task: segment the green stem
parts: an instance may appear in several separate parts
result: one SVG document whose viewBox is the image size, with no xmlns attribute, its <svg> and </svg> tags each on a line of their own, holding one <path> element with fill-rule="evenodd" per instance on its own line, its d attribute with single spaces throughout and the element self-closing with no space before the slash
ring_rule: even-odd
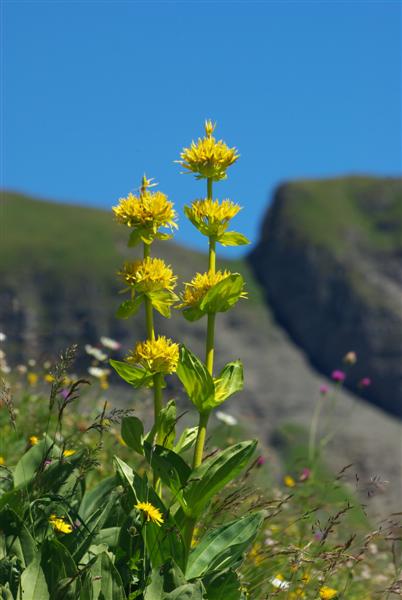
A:
<svg viewBox="0 0 402 600">
<path fill-rule="evenodd" d="M 206 357 L 205 362 L 207 369 L 211 376 L 213 375 L 214 351 L 214 341 L 215 323 L 215 319 L 216 313 L 210 313 L 207 317 L 207 329 L 206 352 Z"/>
<path fill-rule="evenodd" d="M 200 413 L 199 418 L 199 426 L 195 448 L 194 452 L 193 463 L 193 469 L 197 467 L 202 463 L 203 453 L 205 443 L 207 427 L 210 411 Z"/>
<path fill-rule="evenodd" d="M 161 373 L 156 373 L 153 378 L 154 384 L 154 420 L 155 424 L 156 424 L 163 406 L 162 401 L 162 393 L 163 377 Z M 159 477 L 154 473 L 154 488 L 159 497 L 162 498 L 162 483 Z M 160 433 L 157 428 L 155 436 L 154 443 L 159 445 L 163 445 L 163 440 Z"/>
<path fill-rule="evenodd" d="M 155 338 L 154 326 L 153 315 L 153 310 L 151 300 L 145 295 L 145 306 L 146 324 L 147 336 L 149 340 L 154 340 Z M 144 259 L 150 257 L 150 244 L 146 244 L 144 241 L 143 246 L 143 253 Z"/>
<path fill-rule="evenodd" d="M 319 419 L 321 411 L 323 404 L 321 397 L 315 407 L 311 423 L 309 439 L 309 460 L 312 464 L 315 458 L 316 438 Z"/>
</svg>

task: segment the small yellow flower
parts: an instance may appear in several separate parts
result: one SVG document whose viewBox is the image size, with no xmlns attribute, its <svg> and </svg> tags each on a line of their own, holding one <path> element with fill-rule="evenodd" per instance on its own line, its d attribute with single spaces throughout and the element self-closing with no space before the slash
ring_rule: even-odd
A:
<svg viewBox="0 0 402 600">
<path fill-rule="evenodd" d="M 5 464 L 5 460 L 3 456 L 0 456 L 0 466 L 3 466 Z"/>
<path fill-rule="evenodd" d="M 140 365 L 150 372 L 167 374 L 175 372 L 177 368 L 179 357 L 179 345 L 164 336 L 159 336 L 154 340 L 148 340 L 137 343 L 134 350 L 126 359 L 127 362 Z"/>
<path fill-rule="evenodd" d="M 319 591 L 319 595 L 321 600 L 331 600 L 337 597 L 338 593 L 335 589 L 326 586 L 322 586 Z"/>
<path fill-rule="evenodd" d="M 236 148 L 230 148 L 221 140 L 217 141 L 212 135 L 215 128 L 211 121 L 205 121 L 205 127 L 206 137 L 199 138 L 197 142 L 192 141 L 191 146 L 183 149 L 179 163 L 186 169 L 191 172 L 195 173 L 197 179 L 206 178 L 210 178 L 216 181 L 226 178 L 226 170 L 231 165 L 240 157 Z"/>
<path fill-rule="evenodd" d="M 49 519 L 49 522 L 55 531 L 62 533 L 66 533 L 66 534 L 70 533 L 74 530 L 73 529 L 72 525 L 68 523 L 62 518 L 57 517 L 55 514 L 52 514 Z"/>
<path fill-rule="evenodd" d="M 140 502 L 134 506 L 136 508 L 144 513 L 146 517 L 147 522 L 151 521 L 160 527 L 164 520 L 162 515 L 159 509 L 158 509 L 148 502 Z"/>
<path fill-rule="evenodd" d="M 116 218 L 119 223 L 124 224 L 131 228 L 143 230 L 155 235 L 161 227 L 177 228 L 175 221 L 176 217 L 176 213 L 173 207 L 173 203 L 169 201 L 166 195 L 159 191 L 153 192 L 146 190 L 137 197 L 130 192 L 126 198 L 121 198 L 118 205 L 112 208 Z"/>
<path fill-rule="evenodd" d="M 241 207 L 230 200 L 226 199 L 221 201 L 206 198 L 204 199 L 195 200 L 189 207 L 185 206 L 185 214 L 197 229 L 206 236 L 213 236 L 219 238 L 226 230 L 230 220 L 241 210 Z"/>
<path fill-rule="evenodd" d="M 295 487 L 296 483 L 293 477 L 289 475 L 286 475 L 284 478 L 284 483 L 287 487 L 291 488 Z"/>
<path fill-rule="evenodd" d="M 173 273 L 171 267 L 166 265 L 162 259 L 146 257 L 145 259 L 132 262 L 126 262 L 123 267 L 118 273 L 125 283 L 133 287 L 140 292 L 148 292 L 166 290 L 172 291 L 175 287 L 177 278 Z"/>
<path fill-rule="evenodd" d="M 29 443 L 32 447 L 33 446 L 39 443 L 39 438 L 36 436 L 34 435 L 29 437 Z"/>
<path fill-rule="evenodd" d="M 177 308 L 197 307 L 201 301 L 210 289 L 231 275 L 230 271 L 218 271 L 215 273 L 206 272 L 208 273 L 197 273 L 190 282 L 185 283 L 185 289 L 182 298 L 182 302 Z M 241 297 L 247 297 L 244 292 Z"/>
<path fill-rule="evenodd" d="M 37 374 L 32 372 L 28 372 L 27 374 L 27 378 L 29 385 L 35 386 L 38 380 L 38 376 Z"/>
<path fill-rule="evenodd" d="M 51 383 L 55 380 L 54 376 L 49 373 L 48 373 L 46 374 L 45 374 L 44 378 L 45 382 L 50 383 Z"/>
<path fill-rule="evenodd" d="M 76 452 L 76 450 L 70 449 L 65 449 L 63 452 L 63 457 L 69 457 L 75 454 Z"/>
</svg>

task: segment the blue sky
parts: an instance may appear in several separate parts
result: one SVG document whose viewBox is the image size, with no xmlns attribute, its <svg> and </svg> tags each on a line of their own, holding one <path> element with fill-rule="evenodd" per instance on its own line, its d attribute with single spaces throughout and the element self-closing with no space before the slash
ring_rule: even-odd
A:
<svg viewBox="0 0 402 600">
<path fill-rule="evenodd" d="M 74 1 L 2 1 L 3 42 L 2 143 L 1 186 L 56 200 L 107 207 L 138 186 L 143 171 L 156 179 L 178 208 L 204 193 L 204 183 L 182 174 L 175 162 L 182 147 L 201 134 L 206 116 L 218 122 L 216 134 L 238 148 L 242 158 L 229 171 L 229 180 L 216 184 L 214 196 L 238 201 L 245 208 L 236 219 L 236 228 L 256 241 L 262 217 L 275 186 L 282 181 L 303 177 L 322 177 L 348 173 L 395 174 L 401 173 L 401 2 L 252 2 L 198 2 Z M 182 217 L 178 240 L 201 249 L 205 241 Z"/>
</svg>

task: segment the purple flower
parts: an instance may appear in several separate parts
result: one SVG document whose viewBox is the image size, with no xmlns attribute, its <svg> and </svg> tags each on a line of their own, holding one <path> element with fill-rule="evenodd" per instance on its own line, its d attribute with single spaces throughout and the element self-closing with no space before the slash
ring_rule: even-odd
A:
<svg viewBox="0 0 402 600">
<path fill-rule="evenodd" d="M 319 389 L 320 393 L 320 394 L 325 396 L 328 392 L 329 391 L 329 387 L 325 384 L 322 384 Z"/>
<path fill-rule="evenodd" d="M 331 378 L 336 382 L 337 382 L 341 383 L 345 381 L 346 376 L 344 372 L 340 370 L 334 370 L 331 375 Z"/>
<path fill-rule="evenodd" d="M 371 379 L 367 377 L 365 377 L 361 379 L 358 385 L 361 388 L 365 388 L 370 386 L 371 384 Z"/>
<path fill-rule="evenodd" d="M 260 467 L 264 465 L 266 461 L 266 459 L 261 455 L 257 458 L 256 465 L 258 467 Z"/>
<path fill-rule="evenodd" d="M 307 481 L 309 478 L 311 474 L 311 470 L 309 468 L 305 467 L 302 471 L 299 477 L 299 480 L 302 481 Z"/>
<path fill-rule="evenodd" d="M 65 399 L 67 398 L 70 392 L 70 390 L 66 388 L 65 388 L 60 391 L 60 395 Z"/>
<path fill-rule="evenodd" d="M 314 533 L 314 539 L 317 541 L 321 541 L 323 538 L 324 533 L 320 530 L 316 530 Z"/>
</svg>

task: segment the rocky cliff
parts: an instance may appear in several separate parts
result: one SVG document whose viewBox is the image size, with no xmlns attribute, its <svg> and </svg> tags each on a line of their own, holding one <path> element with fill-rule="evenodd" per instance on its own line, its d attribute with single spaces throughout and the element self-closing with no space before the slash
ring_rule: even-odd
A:
<svg viewBox="0 0 402 600">
<path fill-rule="evenodd" d="M 393 414 L 402 417 L 402 179 L 390 178 L 349 177 L 329 180 L 302 181 L 283 185 L 278 188 L 263 223 L 260 240 L 248 260 L 264 288 L 267 299 L 279 323 L 283 325 L 297 344 L 305 350 L 311 362 L 323 373 L 330 374 L 333 369 L 341 366 L 342 357 L 349 351 L 354 350 L 360 359 L 346 383 L 354 388 L 361 377 L 369 376 L 373 384 L 360 393 L 370 401 Z"/>
</svg>

